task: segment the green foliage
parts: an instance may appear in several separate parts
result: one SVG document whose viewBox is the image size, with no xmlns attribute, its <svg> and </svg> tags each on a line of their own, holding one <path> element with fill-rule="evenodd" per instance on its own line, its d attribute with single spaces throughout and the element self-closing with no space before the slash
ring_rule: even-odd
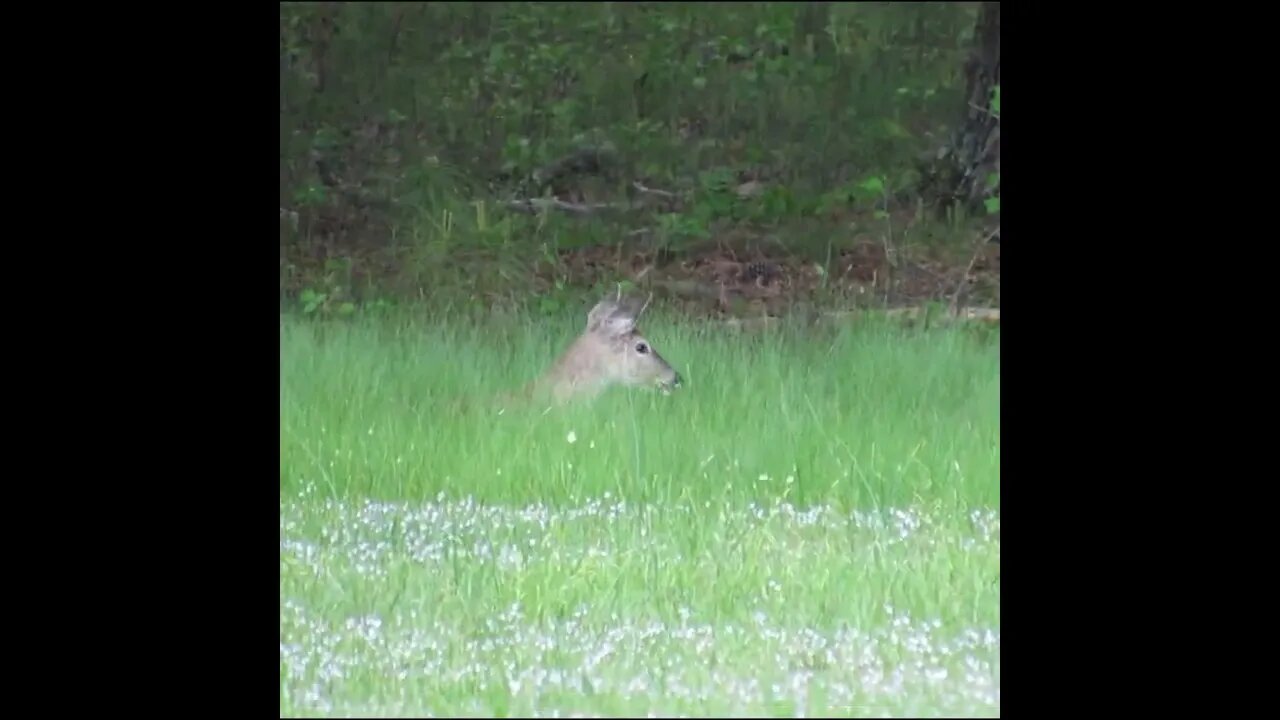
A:
<svg viewBox="0 0 1280 720">
<path fill-rule="evenodd" d="M 777 224 L 818 211 L 852 182 L 879 175 L 902 187 L 914 158 L 953 117 L 963 91 L 960 72 L 975 11 L 971 4 L 795 4 L 499 3 L 283 3 L 281 7 L 281 206 L 305 214 L 296 231 L 281 238 L 290 257 L 358 250 L 394 253 L 393 265 L 414 273 L 455 255 L 459 245 L 509 250 L 512 237 L 564 235 L 559 219 L 511 215 L 490 204 L 481 223 L 473 202 L 529 195 L 528 177 L 575 147 L 609 145 L 617 149 L 623 169 L 599 191 L 616 198 L 636 177 L 655 187 L 694 195 L 678 218 L 662 218 L 660 233 L 666 243 L 706 237 L 725 223 Z M 573 234 L 608 237 L 610 219 L 574 224 Z M 737 192 L 746 174 L 763 178 L 760 192 L 746 197 Z"/>
</svg>

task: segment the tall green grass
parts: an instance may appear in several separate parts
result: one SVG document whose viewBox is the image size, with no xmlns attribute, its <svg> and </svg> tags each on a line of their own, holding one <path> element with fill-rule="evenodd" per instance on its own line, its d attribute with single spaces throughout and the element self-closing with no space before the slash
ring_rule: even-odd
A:
<svg viewBox="0 0 1280 720">
<path fill-rule="evenodd" d="M 760 335 L 737 334 L 712 324 L 678 324 L 655 312 L 643 328 L 659 351 L 682 372 L 686 385 L 668 397 L 646 390 L 614 390 L 592 402 L 549 412 L 543 407 L 505 409 L 498 396 L 539 375 L 583 325 L 580 317 L 493 323 L 388 321 L 382 324 L 316 325 L 286 320 L 281 329 L 281 484 L 286 493 L 313 482 L 332 495 L 395 499 L 473 496 L 483 501 L 561 503 L 606 492 L 637 502 L 707 501 L 764 502 L 780 496 L 800 504 L 828 502 L 851 508 L 929 501 L 955 508 L 996 505 L 998 497 L 999 434 L 999 350 L 997 342 L 978 340 L 963 331 L 914 332 L 883 325 L 812 332 L 801 328 Z"/>
<path fill-rule="evenodd" d="M 315 324 L 285 318 L 281 329 L 281 714 L 343 714 L 826 714 L 999 715 L 999 347 L 960 330 L 912 331 L 874 323 L 831 329 L 798 328 L 756 336 L 677 320 L 654 310 L 644 323 L 647 336 L 687 380 L 673 395 L 621 390 L 567 408 L 504 407 L 497 396 L 539 374 L 581 327 L 581 318 L 495 320 L 483 323 L 454 319 Z"/>
</svg>

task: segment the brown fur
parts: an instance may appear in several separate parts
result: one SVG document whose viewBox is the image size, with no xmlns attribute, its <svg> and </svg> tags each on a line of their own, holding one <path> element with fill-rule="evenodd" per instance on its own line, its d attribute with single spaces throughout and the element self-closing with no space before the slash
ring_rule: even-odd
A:
<svg viewBox="0 0 1280 720">
<path fill-rule="evenodd" d="M 543 376 L 525 388 L 522 394 L 525 398 L 548 399 L 557 404 L 576 399 L 594 397 L 611 386 L 656 387 L 667 393 L 681 384 L 681 376 L 652 346 L 637 328 L 637 321 L 648 305 L 648 301 L 636 311 L 633 303 L 624 303 L 620 296 L 615 299 L 605 299 L 596 304 L 588 314 L 584 330 L 557 359 Z"/>
</svg>

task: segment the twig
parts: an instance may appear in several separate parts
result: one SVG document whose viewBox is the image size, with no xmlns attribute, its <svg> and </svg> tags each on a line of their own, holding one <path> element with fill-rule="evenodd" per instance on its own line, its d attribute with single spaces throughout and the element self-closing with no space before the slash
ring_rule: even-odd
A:
<svg viewBox="0 0 1280 720">
<path fill-rule="evenodd" d="M 670 199 L 679 199 L 679 195 L 673 192 L 647 187 L 638 181 L 634 181 L 633 186 L 636 190 L 642 193 L 652 194 Z"/>
<path fill-rule="evenodd" d="M 882 236 L 882 243 L 884 248 L 887 265 L 888 276 L 886 280 L 885 295 L 884 301 L 886 305 L 890 303 L 890 295 L 892 291 L 893 280 L 896 276 L 898 266 L 895 249 L 893 245 L 893 232 L 889 193 L 887 185 L 883 192 L 886 227 L 886 234 Z"/>
<path fill-rule="evenodd" d="M 997 120 L 1000 120 L 1000 115 L 987 108 L 982 107 L 973 102 L 969 102 L 968 106 Z"/>
<path fill-rule="evenodd" d="M 646 310 L 652 299 L 653 295 L 652 291 L 650 291 L 649 295 L 645 302 L 640 309 L 636 314 L 637 319 L 642 316 L 645 310 Z"/>
<path fill-rule="evenodd" d="M 976 244 L 975 250 L 957 287 L 951 298 L 950 305 L 950 309 L 953 314 L 959 314 L 959 298 L 966 285 L 971 272 L 984 247 L 995 234 L 999 232 L 999 227 L 994 232 L 990 234 L 980 242 Z"/>
</svg>

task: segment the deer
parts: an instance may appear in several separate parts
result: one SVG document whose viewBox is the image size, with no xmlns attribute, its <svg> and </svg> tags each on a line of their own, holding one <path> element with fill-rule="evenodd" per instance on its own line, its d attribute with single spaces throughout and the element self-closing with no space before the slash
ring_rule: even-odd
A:
<svg viewBox="0 0 1280 720">
<path fill-rule="evenodd" d="M 637 322 L 652 301 L 652 294 L 637 311 L 634 301 L 623 301 L 620 288 L 616 298 L 603 298 L 588 312 L 584 329 L 541 376 L 524 388 L 520 394 L 526 397 L 550 398 L 555 405 L 562 405 L 573 400 L 590 399 L 612 387 L 654 388 L 667 395 L 682 385 L 682 378 L 679 372 L 669 364 L 638 329 Z"/>
</svg>

